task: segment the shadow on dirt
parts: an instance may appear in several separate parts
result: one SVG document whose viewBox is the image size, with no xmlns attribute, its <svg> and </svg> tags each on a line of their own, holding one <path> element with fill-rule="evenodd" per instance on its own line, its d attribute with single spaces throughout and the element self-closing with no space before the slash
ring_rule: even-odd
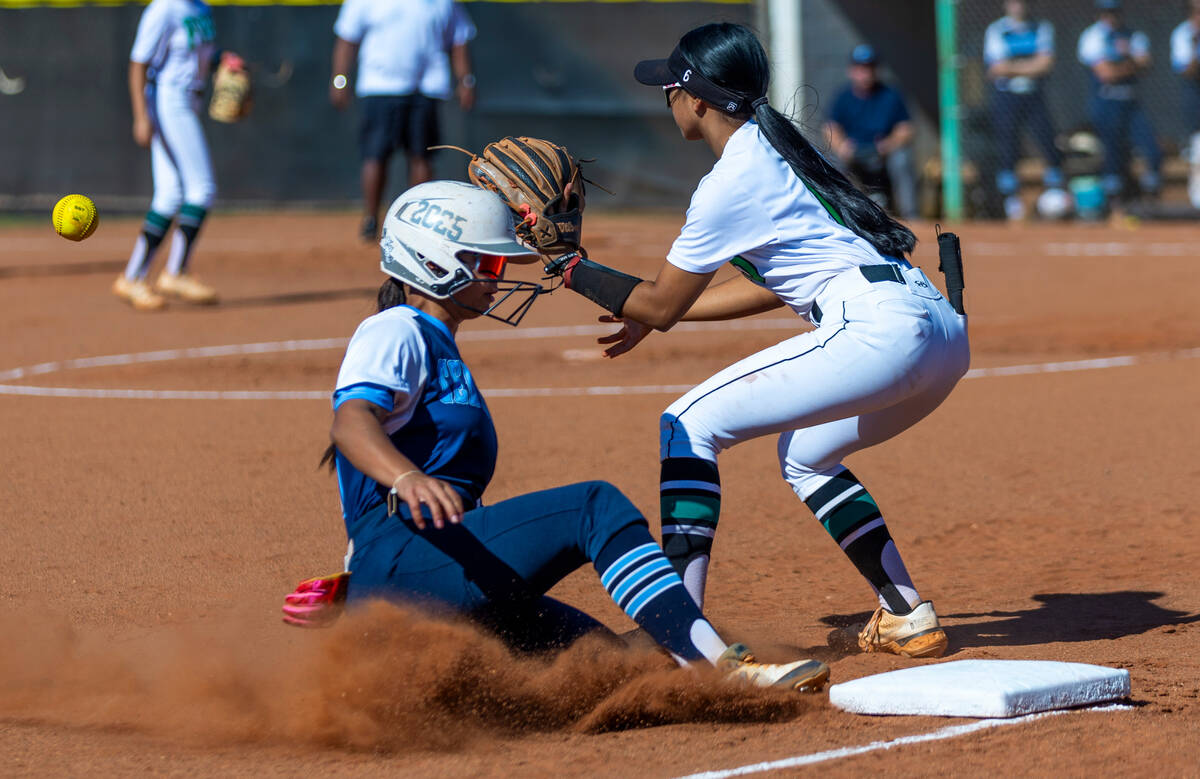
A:
<svg viewBox="0 0 1200 779">
<path fill-rule="evenodd" d="M 373 298 L 378 290 L 377 286 L 337 290 L 327 290 L 287 293 L 250 297 L 226 299 L 222 298 L 215 308 L 246 308 L 301 304 L 332 301 L 346 299 Z M 181 306 L 174 310 L 202 312 L 213 307 L 197 306 L 185 307 Z"/>
<path fill-rule="evenodd" d="M 1200 622 L 1200 615 L 1163 608 L 1152 602 L 1164 596 L 1163 592 L 1145 591 L 1117 591 L 1104 593 L 1054 593 L 1033 595 L 1032 599 L 1041 605 L 1017 611 L 942 613 L 953 650 L 975 647 L 1033 645 L 1060 642 L 1078 642 L 1111 639 L 1140 634 L 1162 627 Z M 826 616 L 820 620 L 833 628 L 828 637 L 830 651 L 843 656 L 858 651 L 853 645 L 852 626 L 865 624 L 871 612 Z"/>
<path fill-rule="evenodd" d="M 86 275 L 104 273 L 116 273 L 124 270 L 127 260 L 116 260 L 114 261 L 99 261 L 71 263 L 18 265 L 0 267 L 0 279 L 10 278 Z"/>
<path fill-rule="evenodd" d="M 955 647 L 1030 645 L 1057 642 L 1077 642 L 1110 639 L 1141 634 L 1160 627 L 1200 622 L 1200 615 L 1163 608 L 1152 602 L 1164 596 L 1163 592 L 1143 591 L 1117 591 L 1105 593 L 1058 593 L 1033 595 L 1033 599 L 1042 605 L 1023 611 L 946 614 L 948 620 L 985 619 L 977 622 L 952 625 L 948 632 Z"/>
</svg>

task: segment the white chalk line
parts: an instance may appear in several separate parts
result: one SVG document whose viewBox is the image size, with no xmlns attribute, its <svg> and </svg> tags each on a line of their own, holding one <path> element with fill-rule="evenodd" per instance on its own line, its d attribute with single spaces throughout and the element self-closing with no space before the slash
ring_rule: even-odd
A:
<svg viewBox="0 0 1200 779">
<path fill-rule="evenodd" d="M 76 369 L 239 355 L 327 350 L 344 348 L 349 338 L 328 338 L 184 348 L 101 356 L 43 363 L 0 372 L 0 382 Z M 329 400 L 331 393 L 323 390 L 168 390 L 56 387 L 0 383 L 0 395 L 97 399 L 190 400 Z M 972 369 L 967 372 L 964 379 L 1081 371 L 1124 367 L 1157 362 L 1200 358 L 1200 348 L 1155 353 Z M 693 384 L 657 384 L 572 387 L 507 388 L 483 390 L 486 398 L 507 398 L 605 396 L 681 394 L 693 388 Z M 462 334 L 458 340 L 471 341 L 525 340 L 611 333 L 611 325 L 577 326 L 530 328 L 524 331 L 486 331 Z M 681 323 L 687 331 L 716 329 L 720 326 L 732 330 L 796 329 L 795 319 L 766 319 L 732 323 Z"/>
<path fill-rule="evenodd" d="M 1014 718 L 980 720 L 969 724 L 949 726 L 929 733 L 902 737 L 886 741 L 877 741 L 861 746 L 840 748 L 778 760 L 745 765 L 736 768 L 703 772 L 687 775 L 677 779 L 718 779 L 804 766 L 909 745 L 954 738 L 989 729 L 1022 724 L 1053 716 L 1078 712 L 1107 712 L 1133 710 L 1133 706 L 1122 703 L 1083 709 L 1041 712 Z"/>
<path fill-rule="evenodd" d="M 1018 255 L 1025 256 L 1040 252 L 1041 256 L 1056 257 L 1122 258 L 1131 257 L 1181 257 L 1198 255 L 1195 243 L 1187 241 L 1181 242 L 1093 241 L 1055 241 L 1029 244 L 981 241 L 972 241 L 963 249 L 967 255 L 1010 256 Z"/>
</svg>

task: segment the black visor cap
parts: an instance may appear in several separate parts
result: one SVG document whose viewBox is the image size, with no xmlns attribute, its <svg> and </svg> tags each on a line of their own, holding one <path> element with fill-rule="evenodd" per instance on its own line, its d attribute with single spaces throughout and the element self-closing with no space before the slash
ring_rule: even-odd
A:
<svg viewBox="0 0 1200 779">
<path fill-rule="evenodd" d="M 751 112 L 751 99 L 726 89 L 710 81 L 687 61 L 677 47 L 667 59 L 647 60 L 639 62 L 635 67 L 634 74 L 636 80 L 645 85 L 662 86 L 678 83 L 688 92 L 729 114 L 737 114 Z"/>
</svg>

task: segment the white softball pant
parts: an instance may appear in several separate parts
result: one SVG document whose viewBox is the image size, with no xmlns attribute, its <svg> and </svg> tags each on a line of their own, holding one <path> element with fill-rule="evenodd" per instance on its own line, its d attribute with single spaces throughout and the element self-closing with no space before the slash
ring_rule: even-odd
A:
<svg viewBox="0 0 1200 779">
<path fill-rule="evenodd" d="M 841 469 L 840 461 L 851 453 L 893 437 L 929 414 L 945 399 L 970 365 L 965 317 L 957 314 L 920 269 L 898 266 L 907 282 L 870 282 L 855 268 L 832 279 L 816 300 L 823 315 L 818 328 L 766 349 L 727 367 L 674 402 L 661 417 L 661 457 L 695 457 L 715 462 L 718 453 L 740 442 L 770 434 L 780 434 L 778 451 L 783 475 L 800 499 L 805 500 Z"/>
<path fill-rule="evenodd" d="M 173 216 L 184 203 L 207 208 L 211 205 L 216 192 L 211 160 L 199 116 L 201 108 L 201 95 L 184 89 L 158 87 L 149 87 L 147 95 L 154 131 L 151 143 L 151 155 L 154 190 L 151 209 L 165 216 Z"/>
</svg>

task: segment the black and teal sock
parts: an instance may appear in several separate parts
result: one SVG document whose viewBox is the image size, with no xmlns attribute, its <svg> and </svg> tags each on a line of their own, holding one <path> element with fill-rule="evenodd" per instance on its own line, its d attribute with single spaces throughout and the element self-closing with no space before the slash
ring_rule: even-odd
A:
<svg viewBox="0 0 1200 779">
<path fill-rule="evenodd" d="M 848 469 L 835 475 L 805 501 L 808 506 L 858 570 L 874 588 L 881 605 L 894 614 L 906 614 L 921 601 L 875 501 Z"/>
<path fill-rule="evenodd" d="M 639 523 L 624 527 L 608 540 L 593 562 L 602 583 L 616 604 L 661 646 L 683 663 L 706 660 L 714 664 L 726 647 L 684 587 L 683 582 L 654 540 L 645 524 Z"/>
<path fill-rule="evenodd" d="M 206 209 L 200 206 L 185 204 L 180 208 L 177 221 L 177 229 L 172 244 L 167 265 L 167 272 L 174 275 L 185 273 L 193 250 L 196 238 L 207 214 Z"/>
<path fill-rule="evenodd" d="M 139 280 L 145 278 L 154 256 L 166 233 L 171 221 L 171 217 L 162 215 L 152 210 L 147 212 L 143 222 L 142 229 L 136 241 L 125 271 L 125 277 L 130 280 Z"/>
<path fill-rule="evenodd" d="M 721 491 L 719 475 L 716 463 L 698 458 L 670 457 L 662 461 L 660 483 L 660 498 L 663 550 L 698 606 L 703 606 L 708 566 L 720 512 Z"/>
</svg>

